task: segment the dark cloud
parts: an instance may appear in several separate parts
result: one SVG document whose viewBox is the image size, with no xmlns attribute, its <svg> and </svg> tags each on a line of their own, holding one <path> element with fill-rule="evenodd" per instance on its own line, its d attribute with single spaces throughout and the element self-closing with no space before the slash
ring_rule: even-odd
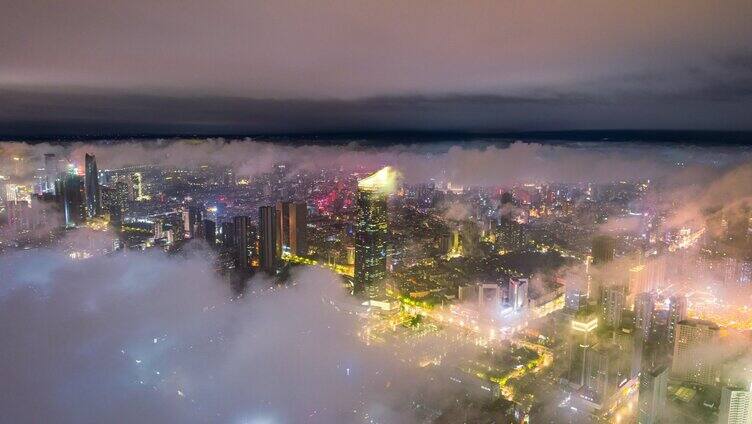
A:
<svg viewBox="0 0 752 424">
<path fill-rule="evenodd" d="M 750 130 L 747 111 L 752 105 L 752 91 L 748 88 L 720 83 L 682 93 L 668 93 L 658 96 L 634 93 L 607 98 L 581 94 L 553 94 L 549 97 L 459 96 L 377 98 L 358 100 L 264 100 L 217 97 L 163 97 L 117 93 L 75 94 L 27 91 L 0 91 L 0 97 L 5 108 L 0 113 L 0 135 L 7 138 L 20 137 L 90 136 L 107 137 L 149 135 L 226 135 L 332 133 L 366 133 L 390 131 L 430 131 L 480 133 L 515 132 L 529 130 L 623 129 Z"/>
</svg>

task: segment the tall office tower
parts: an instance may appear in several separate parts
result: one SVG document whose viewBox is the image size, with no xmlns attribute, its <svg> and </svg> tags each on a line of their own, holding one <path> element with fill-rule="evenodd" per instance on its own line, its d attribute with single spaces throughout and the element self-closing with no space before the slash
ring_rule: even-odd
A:
<svg viewBox="0 0 752 424">
<path fill-rule="evenodd" d="M 58 182 L 56 190 L 63 194 L 60 198 L 63 207 L 65 223 L 66 227 L 71 227 L 82 224 L 85 218 L 84 189 L 84 183 L 81 177 L 76 173 L 76 169 L 71 165 L 66 173 Z"/>
<path fill-rule="evenodd" d="M 719 410 L 719 417 L 718 424 L 752 424 L 752 393 L 749 388 L 727 387 L 723 387 L 721 395 L 721 400 Z"/>
<path fill-rule="evenodd" d="M 51 153 L 48 153 L 44 155 L 45 183 L 44 191 L 48 193 L 55 193 L 55 182 L 58 178 L 59 174 L 58 162 L 55 154 Z"/>
<path fill-rule="evenodd" d="M 290 208 L 291 202 L 278 201 L 275 210 L 275 219 L 276 221 L 275 226 L 276 252 L 278 256 L 281 256 L 283 252 L 291 253 L 290 250 Z"/>
<path fill-rule="evenodd" d="M 202 222 L 202 234 L 207 243 L 211 245 L 216 245 L 216 225 L 214 221 L 205 218 Z"/>
<path fill-rule="evenodd" d="M 87 217 L 92 218 L 101 214 L 101 198 L 96 160 L 94 155 L 89 155 L 88 152 L 85 156 L 85 182 L 86 204 L 86 211 Z"/>
<path fill-rule="evenodd" d="M 242 271 L 247 271 L 254 268 L 258 265 L 257 249 L 258 243 L 257 231 L 250 217 L 246 216 L 236 216 L 233 220 L 234 238 L 233 243 L 235 250 L 235 256 L 236 268 Z"/>
<path fill-rule="evenodd" d="M 640 374 L 639 383 L 638 408 L 638 413 L 637 424 L 655 424 L 660 422 L 665 405 L 667 393 L 668 370 L 667 366 L 663 365 L 649 370 L 647 369 Z"/>
<path fill-rule="evenodd" d="M 617 328 L 621 326 L 622 322 L 622 313 L 626 306 L 626 286 L 618 284 L 612 284 L 614 285 L 603 287 L 601 290 L 601 299 L 599 304 L 601 316 L 602 324 L 608 327 Z"/>
<path fill-rule="evenodd" d="M 388 223 L 387 212 L 387 197 L 393 186 L 393 178 L 391 169 L 387 167 L 359 181 L 356 197 L 357 214 L 355 226 L 355 264 L 354 293 L 365 293 L 367 297 L 372 298 L 377 296 L 379 292 L 379 286 L 386 276 L 387 230 Z"/>
<path fill-rule="evenodd" d="M 289 209 L 289 242 L 290 252 L 298 256 L 304 256 L 308 254 L 307 234 L 307 207 L 306 203 L 293 203 Z"/>
<path fill-rule="evenodd" d="M 655 305 L 654 296 L 650 293 L 640 293 L 636 295 L 634 305 L 635 327 L 643 341 L 647 341 L 651 333 L 653 321 L 653 317 Z"/>
<path fill-rule="evenodd" d="M 612 237 L 604 235 L 594 237 L 592 244 L 592 253 L 591 253 L 593 265 L 600 265 L 605 264 L 613 260 L 615 255 L 615 241 Z"/>
<path fill-rule="evenodd" d="M 276 210 L 274 206 L 263 206 L 259 208 L 259 256 L 261 269 L 271 274 L 276 273 L 277 262 L 276 223 Z"/>
<path fill-rule="evenodd" d="M 669 298 L 669 307 L 666 331 L 666 340 L 668 348 L 673 351 L 677 324 L 681 321 L 687 318 L 687 299 L 682 295 L 674 295 Z"/>
<path fill-rule="evenodd" d="M 234 226 L 232 222 L 223 222 L 220 226 L 220 237 L 222 245 L 229 248 L 234 246 Z"/>
<path fill-rule="evenodd" d="M 201 222 L 202 218 L 201 209 L 197 206 L 190 206 L 183 211 L 183 228 L 186 238 L 191 238 L 196 237 L 199 231 L 199 226 Z"/>
<path fill-rule="evenodd" d="M 694 319 L 686 319 L 677 323 L 673 362 L 671 373 L 674 377 L 691 383 L 703 385 L 714 385 L 716 378 L 716 365 L 710 356 L 708 350 L 713 347 L 717 340 L 719 328 L 715 323 L 709 321 Z"/>
<path fill-rule="evenodd" d="M 516 311 L 526 308 L 528 304 L 528 294 L 529 286 L 528 279 L 516 279 L 510 279 L 509 290 L 509 297 L 512 308 Z"/>
<path fill-rule="evenodd" d="M 283 252 L 298 256 L 303 256 L 307 254 L 306 228 L 307 222 L 307 207 L 305 203 L 296 203 L 279 201 L 276 205 L 277 236 L 277 252 L 280 256 Z"/>
<path fill-rule="evenodd" d="M 585 364 L 586 356 L 588 351 L 596 341 L 595 331 L 598 325 L 598 319 L 595 313 L 585 310 L 581 310 L 572 320 L 569 341 L 569 360 L 570 358 L 568 377 L 569 382 L 576 386 L 582 386 L 585 381 L 585 377 L 586 369 Z"/>
</svg>

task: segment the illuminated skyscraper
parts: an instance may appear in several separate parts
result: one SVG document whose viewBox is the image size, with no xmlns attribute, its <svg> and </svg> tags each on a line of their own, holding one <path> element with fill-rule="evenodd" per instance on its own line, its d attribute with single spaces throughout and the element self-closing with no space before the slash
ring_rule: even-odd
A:
<svg viewBox="0 0 752 424">
<path fill-rule="evenodd" d="M 639 383 L 638 410 L 637 424 L 655 424 L 660 422 L 665 405 L 667 393 L 668 369 L 665 365 L 649 370 L 645 370 L 640 374 Z"/>
<path fill-rule="evenodd" d="M 277 252 L 280 256 L 283 252 L 299 256 L 303 256 L 307 254 L 306 228 L 307 224 L 307 207 L 305 203 L 299 203 L 285 202 L 279 201 L 276 206 L 277 235 L 276 236 Z"/>
<path fill-rule="evenodd" d="M 307 205 L 304 203 L 295 203 L 290 206 L 289 217 L 289 245 L 291 253 L 302 257 L 308 253 L 307 234 Z"/>
<path fill-rule="evenodd" d="M 670 297 L 669 302 L 669 311 L 666 329 L 666 337 L 667 345 L 670 350 L 673 350 L 676 333 L 676 328 L 678 323 L 687 317 L 687 303 L 686 298 L 682 295 L 675 295 Z"/>
<path fill-rule="evenodd" d="M 752 393 L 748 388 L 724 387 L 721 394 L 721 398 L 718 424 L 752 424 Z"/>
<path fill-rule="evenodd" d="M 576 386 L 582 386 L 585 382 L 585 375 L 586 371 L 585 364 L 586 356 L 588 351 L 596 341 L 594 332 L 597 328 L 598 324 L 598 319 L 596 314 L 591 311 L 586 310 L 582 310 L 575 315 L 571 322 L 571 326 L 569 342 L 569 360 L 570 358 L 568 378 L 569 382 Z"/>
<path fill-rule="evenodd" d="M 676 324 L 676 337 L 674 345 L 674 354 L 671 372 L 673 376 L 684 381 L 702 385 L 714 385 L 716 378 L 716 365 L 709 352 L 717 341 L 719 327 L 713 322 L 695 319 L 685 319 Z"/>
<path fill-rule="evenodd" d="M 85 182 L 86 204 L 86 211 L 87 217 L 91 218 L 101 214 L 101 198 L 96 160 L 94 155 L 89 155 L 88 152 L 85 156 Z"/>
<path fill-rule="evenodd" d="M 276 232 L 275 236 L 276 242 L 276 254 L 281 257 L 282 253 L 286 252 L 290 253 L 290 224 L 289 220 L 291 203 L 289 202 L 278 201 L 275 208 Z"/>
<path fill-rule="evenodd" d="M 202 209 L 197 206 L 188 206 L 183 212 L 183 228 L 186 238 L 192 238 L 196 237 L 199 231 L 199 227 L 201 223 L 202 217 Z"/>
<path fill-rule="evenodd" d="M 375 297 L 378 293 L 378 286 L 386 276 L 387 230 L 387 199 L 393 185 L 393 177 L 391 168 L 387 167 L 358 182 L 358 188 L 356 196 L 357 216 L 355 226 L 355 270 L 354 293 L 364 293 L 369 297 Z"/>
<path fill-rule="evenodd" d="M 81 177 L 77 174 L 74 166 L 70 165 L 67 171 L 58 182 L 56 192 L 61 192 L 60 200 L 62 203 L 64 213 L 65 225 L 68 227 L 79 225 L 84 222 L 85 214 L 85 207 L 84 200 L 85 196 L 84 187 L 84 183 Z"/>
<path fill-rule="evenodd" d="M 258 265 L 257 252 L 257 231 L 250 217 L 246 216 L 235 216 L 233 222 L 234 238 L 233 243 L 235 250 L 235 255 L 236 269 L 243 271 L 248 271 Z"/>
<path fill-rule="evenodd" d="M 130 193 L 130 200 L 142 201 L 142 200 L 146 199 L 143 183 L 143 178 L 141 173 L 136 172 L 131 175 Z"/>
<path fill-rule="evenodd" d="M 584 274 L 580 276 L 575 274 L 566 280 L 565 287 L 565 308 L 568 313 L 576 313 L 588 306 L 588 280 L 590 277 L 587 273 L 588 263 L 585 263 L 585 270 Z"/>
<path fill-rule="evenodd" d="M 601 312 L 602 325 L 614 328 L 618 328 L 622 323 L 622 314 L 626 305 L 626 286 L 618 284 L 613 284 L 613 285 L 601 288 L 601 299 L 599 304 Z"/>
<path fill-rule="evenodd" d="M 635 298 L 634 307 L 635 327 L 644 341 L 647 341 L 652 329 L 652 324 L 655 305 L 654 299 L 652 293 L 639 293 Z"/>
<path fill-rule="evenodd" d="M 277 247 L 276 238 L 277 234 L 276 219 L 276 210 L 274 206 L 263 206 L 259 208 L 259 256 L 261 269 L 271 274 L 276 273 L 277 261 Z"/>
</svg>

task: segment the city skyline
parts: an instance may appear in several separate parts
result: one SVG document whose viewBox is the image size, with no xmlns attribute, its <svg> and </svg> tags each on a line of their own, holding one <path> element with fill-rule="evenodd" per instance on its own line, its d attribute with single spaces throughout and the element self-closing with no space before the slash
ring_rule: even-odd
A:
<svg viewBox="0 0 752 424">
<path fill-rule="evenodd" d="M 147 421 L 193 421 L 198 416 L 221 421 L 320 422 L 454 422 L 470 408 L 473 422 L 657 422 L 692 413 L 697 424 L 748 419 L 752 363 L 747 351 L 752 318 L 748 308 L 752 284 L 752 194 L 748 185 L 751 152 L 745 146 L 661 145 L 596 142 L 548 144 L 499 141 L 458 145 L 289 145 L 269 141 L 208 139 L 142 142 L 0 143 L 0 273 L 11 281 L 0 289 L 3 332 L 14 341 L 1 350 L 13 360 L 4 371 L 25 384 L 13 390 L 4 407 L 16 420 L 57 418 L 63 421 L 114 419 L 120 405 L 136 402 Z M 82 408 L 85 399 L 74 394 L 67 403 L 56 394 L 64 387 L 98 391 L 103 407 Z M 92 349 L 88 371 L 77 365 L 79 349 Z M 57 362 L 81 377 L 49 370 Z M 55 341 L 67 333 L 71 350 Z M 306 387 L 322 387 L 315 395 Z"/>
</svg>

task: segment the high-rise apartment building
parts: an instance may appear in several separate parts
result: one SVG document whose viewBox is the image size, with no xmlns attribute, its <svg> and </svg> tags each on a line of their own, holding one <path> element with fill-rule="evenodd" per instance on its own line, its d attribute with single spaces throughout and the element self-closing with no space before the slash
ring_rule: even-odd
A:
<svg viewBox="0 0 752 424">
<path fill-rule="evenodd" d="M 640 293 L 635 296 L 634 307 L 634 319 L 635 328 L 644 341 L 647 341 L 651 333 L 655 306 L 655 301 L 653 295 L 650 293 Z"/>
<path fill-rule="evenodd" d="M 666 340 L 668 348 L 673 351 L 676 333 L 677 324 L 681 321 L 687 318 L 687 299 L 682 295 L 674 295 L 669 298 L 669 307 L 666 331 Z"/>
<path fill-rule="evenodd" d="M 248 271 L 257 266 L 258 266 L 257 247 L 258 243 L 257 236 L 257 230 L 250 217 L 246 216 L 235 216 L 233 222 L 233 231 L 234 229 L 233 245 L 235 249 L 235 259 L 236 269 L 243 271 Z"/>
<path fill-rule="evenodd" d="M 752 424 L 752 393 L 749 388 L 731 387 L 723 387 L 721 395 L 721 400 L 719 410 L 719 417 L 718 424 Z"/>
<path fill-rule="evenodd" d="M 639 382 L 639 387 L 637 421 L 638 424 L 656 424 L 660 422 L 664 410 L 667 393 L 668 369 L 665 365 L 649 369 L 644 369 L 640 375 Z"/>
<path fill-rule="evenodd" d="M 278 256 L 276 239 L 277 233 L 277 229 L 276 210 L 274 206 L 263 206 L 259 208 L 259 219 L 258 223 L 259 239 L 259 253 L 260 267 L 268 273 L 272 274 L 276 273 Z"/>
<path fill-rule="evenodd" d="M 717 341 L 719 328 L 714 322 L 696 319 L 686 319 L 677 323 L 674 347 L 674 354 L 672 368 L 672 376 L 687 382 L 703 385 L 715 385 L 717 375 L 717 365 L 714 361 L 709 351 Z"/>
</svg>

